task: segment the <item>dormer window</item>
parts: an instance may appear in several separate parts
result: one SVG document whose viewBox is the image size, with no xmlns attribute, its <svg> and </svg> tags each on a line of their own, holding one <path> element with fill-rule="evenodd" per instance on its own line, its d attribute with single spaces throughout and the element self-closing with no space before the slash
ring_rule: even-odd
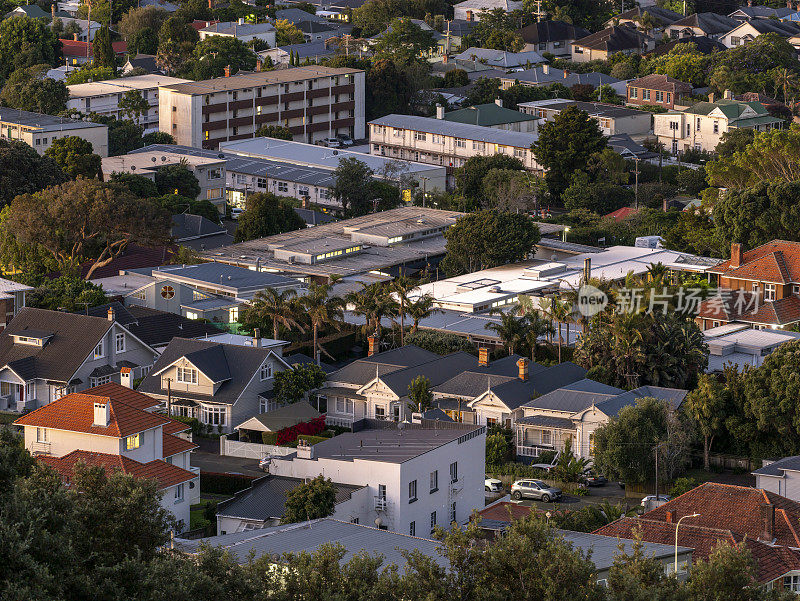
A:
<svg viewBox="0 0 800 601">
<path fill-rule="evenodd" d="M 126 437 L 125 441 L 126 445 L 126 450 L 130 451 L 139 448 L 141 445 L 141 433 L 136 433 L 136 434 Z"/>
<path fill-rule="evenodd" d="M 126 348 L 126 338 L 124 333 L 117 333 L 115 337 L 115 352 L 120 353 L 125 352 Z"/>
<path fill-rule="evenodd" d="M 95 359 L 99 359 L 104 357 L 105 356 L 104 347 L 104 341 L 101 340 L 99 344 L 95 347 L 93 354 L 93 358 Z"/>
<path fill-rule="evenodd" d="M 177 381 L 182 383 L 197 384 L 198 382 L 198 374 L 197 369 L 177 367 Z"/>
<path fill-rule="evenodd" d="M 260 372 L 260 376 L 261 382 L 272 378 L 273 374 L 272 363 L 267 363 L 262 366 Z"/>
</svg>

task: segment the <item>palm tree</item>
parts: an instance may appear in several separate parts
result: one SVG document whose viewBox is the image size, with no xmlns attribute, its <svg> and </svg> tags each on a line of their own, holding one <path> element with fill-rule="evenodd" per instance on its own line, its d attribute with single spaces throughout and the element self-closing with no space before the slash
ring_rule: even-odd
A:
<svg viewBox="0 0 800 601">
<path fill-rule="evenodd" d="M 298 299 L 298 303 L 311 322 L 312 332 L 312 349 L 316 362 L 320 363 L 319 352 L 323 352 L 329 357 L 333 357 L 318 345 L 318 332 L 322 328 L 339 324 L 343 322 L 344 299 L 330 295 L 332 284 L 322 284 L 312 283 L 309 287 L 307 293 Z"/>
<path fill-rule="evenodd" d="M 785 68 L 778 71 L 775 75 L 775 82 L 776 88 L 779 88 L 783 90 L 784 103 L 788 105 L 788 91 L 796 87 L 798 81 L 797 74 Z"/>
<path fill-rule="evenodd" d="M 400 275 L 391 282 L 390 287 L 392 291 L 398 296 L 399 306 L 397 312 L 400 318 L 400 344 L 404 347 L 404 318 L 407 312 L 407 306 L 409 302 L 408 294 L 416 288 L 416 283 L 406 276 Z"/>
<path fill-rule="evenodd" d="M 252 309 L 260 318 L 271 320 L 273 328 L 273 339 L 278 339 L 280 324 L 289 329 L 294 326 L 304 333 L 304 329 L 297 318 L 296 290 L 290 289 L 279 292 L 273 288 L 268 288 L 255 294 Z"/>
<path fill-rule="evenodd" d="M 433 306 L 435 301 L 434 297 L 426 293 L 414 299 L 409 299 L 408 304 L 406 309 L 407 313 L 413 320 L 412 333 L 416 333 L 420 321 L 441 310 Z"/>
<path fill-rule="evenodd" d="M 540 337 L 546 335 L 553 336 L 554 330 L 552 323 L 548 320 L 544 318 L 537 312 L 532 312 L 526 316 L 526 331 L 525 338 L 531 349 L 531 358 L 535 363 Z"/>
<path fill-rule="evenodd" d="M 396 311 L 398 305 L 391 296 L 386 285 L 381 283 L 367 284 L 362 284 L 362 289 L 347 294 L 346 301 L 354 306 L 353 312 L 358 315 L 363 315 L 366 320 L 363 332 L 374 332 L 380 339 L 382 328 L 381 322 L 384 317 L 393 315 Z"/>
<path fill-rule="evenodd" d="M 525 340 L 526 332 L 525 318 L 517 318 L 510 312 L 505 313 L 500 313 L 500 323 L 493 322 L 485 324 L 485 328 L 492 330 L 499 336 L 508 351 L 509 355 L 513 355 L 516 347 Z"/>
<path fill-rule="evenodd" d="M 558 326 L 557 330 L 558 336 L 558 361 L 562 363 L 562 351 L 563 337 L 561 328 L 562 324 L 566 324 L 567 330 L 567 343 L 569 343 L 569 325 L 572 312 L 572 304 L 560 300 L 556 297 L 541 299 L 540 304 L 542 309 L 551 321 L 555 321 Z"/>
<path fill-rule="evenodd" d="M 639 375 L 635 370 L 636 366 L 643 361 L 644 355 L 641 349 L 642 333 L 636 320 L 636 314 L 624 313 L 614 323 L 612 327 L 612 334 L 616 341 L 617 356 L 622 360 L 622 364 L 617 367 L 618 373 L 624 378 L 629 389 L 635 388 L 638 381 Z"/>
</svg>

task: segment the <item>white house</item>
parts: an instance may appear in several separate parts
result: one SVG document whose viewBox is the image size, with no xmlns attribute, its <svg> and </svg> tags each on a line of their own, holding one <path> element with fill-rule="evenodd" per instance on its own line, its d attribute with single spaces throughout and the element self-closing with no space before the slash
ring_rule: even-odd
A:
<svg viewBox="0 0 800 601">
<path fill-rule="evenodd" d="M 413 536 L 428 537 L 437 525 L 448 528 L 453 521 L 462 524 L 467 522 L 473 510 L 484 507 L 485 427 L 460 424 L 404 424 L 400 427 L 369 421 L 367 428 L 354 433 L 345 433 L 312 446 L 299 445 L 296 454 L 271 459 L 269 474 L 299 478 L 312 478 L 321 474 L 337 483 L 369 487 L 371 501 L 368 519 L 379 528 Z"/>
<path fill-rule="evenodd" d="M 756 479 L 755 487 L 789 498 L 794 501 L 800 502 L 800 456 L 791 456 L 776 460 L 764 460 L 761 468 L 752 472 Z"/>
<path fill-rule="evenodd" d="M 753 40 L 760 35 L 768 33 L 774 33 L 783 38 L 787 39 L 792 38 L 800 34 L 800 23 L 789 21 L 781 21 L 773 19 L 754 19 L 741 24 L 719 37 L 719 41 L 729 48 L 733 48 L 741 45 Z"/>
<path fill-rule="evenodd" d="M 82 393 L 73 393 L 21 417 L 14 424 L 23 427 L 25 448 L 41 461 L 54 469 L 69 483 L 77 463 L 104 468 L 107 472 L 118 471 L 140 478 L 156 479 L 162 492 L 161 505 L 179 520 L 178 532 L 188 529 L 190 522 L 190 505 L 199 499 L 199 470 L 190 468 L 190 454 L 198 446 L 190 440 L 186 425 L 153 412 L 161 404 L 148 396 L 116 384 L 108 384 Z"/>
<path fill-rule="evenodd" d="M 217 22 L 199 30 L 199 36 L 201 41 L 213 36 L 233 37 L 242 42 L 247 43 L 255 40 L 259 40 L 268 44 L 270 48 L 275 47 L 276 41 L 276 30 L 274 26 L 268 23 L 247 23 L 242 17 L 236 22 Z"/>
</svg>

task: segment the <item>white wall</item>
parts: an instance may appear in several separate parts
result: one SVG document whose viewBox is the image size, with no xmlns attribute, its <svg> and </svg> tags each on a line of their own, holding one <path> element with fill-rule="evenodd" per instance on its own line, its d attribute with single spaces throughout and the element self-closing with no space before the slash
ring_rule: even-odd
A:
<svg viewBox="0 0 800 601">
<path fill-rule="evenodd" d="M 784 478 L 769 476 L 756 475 L 756 488 L 762 488 L 767 491 L 782 495 L 794 501 L 800 502 L 800 472 L 792 471 L 786 471 Z"/>
</svg>

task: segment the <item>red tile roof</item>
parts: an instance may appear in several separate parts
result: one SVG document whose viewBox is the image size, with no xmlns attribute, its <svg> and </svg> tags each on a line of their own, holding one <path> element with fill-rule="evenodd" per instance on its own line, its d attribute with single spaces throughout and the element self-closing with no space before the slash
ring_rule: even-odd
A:
<svg viewBox="0 0 800 601">
<path fill-rule="evenodd" d="M 488 519 L 500 521 L 510 522 L 514 520 L 521 519 L 531 514 L 533 510 L 531 507 L 516 504 L 509 502 L 501 502 L 484 509 L 477 513 L 483 519 Z"/>
<path fill-rule="evenodd" d="M 760 281 L 784 284 L 789 283 L 800 283 L 800 242 L 795 242 L 780 240 L 774 240 L 749 251 L 742 252 L 741 266 L 732 268 L 731 259 L 705 270 L 710 273 L 719 274 L 727 278 Z"/>
<path fill-rule="evenodd" d="M 194 479 L 196 474 L 160 460 L 143 463 L 131 459 L 124 456 L 76 450 L 60 458 L 49 456 L 39 456 L 38 460 L 54 469 L 68 482 L 74 473 L 75 466 L 80 462 L 92 467 L 101 467 L 108 471 L 118 471 L 139 478 L 153 479 L 157 481 L 161 489 Z"/>
<path fill-rule="evenodd" d="M 85 41 L 81 41 L 65 39 L 61 39 L 63 57 L 87 57 L 87 45 L 88 47 L 88 56 L 93 56 L 93 44 Z M 115 53 L 119 55 L 127 53 L 127 42 L 122 41 L 112 42 L 112 47 Z"/>
<path fill-rule="evenodd" d="M 617 222 L 620 222 L 638 213 L 638 209 L 630 207 L 623 207 L 603 216 L 603 218 L 610 218 Z"/>
<path fill-rule="evenodd" d="M 800 321 L 800 298 L 792 295 L 775 301 L 763 301 L 755 293 L 748 291 L 731 291 L 730 297 L 716 297 L 702 301 L 699 308 L 698 317 L 715 320 L 728 321 L 737 321 L 758 324 L 769 324 L 779 326 L 789 324 Z"/>
<path fill-rule="evenodd" d="M 220 21 L 213 20 L 209 21 L 199 20 L 195 20 L 189 25 L 193 28 L 198 31 L 216 23 Z"/>
<path fill-rule="evenodd" d="M 84 394 L 108 397 L 113 401 L 119 401 L 138 409 L 144 411 L 160 406 L 161 402 L 145 394 L 139 392 L 135 390 L 114 382 L 111 382 L 83 391 Z"/>
<path fill-rule="evenodd" d="M 627 87 L 631 87 L 672 92 L 676 94 L 691 94 L 693 89 L 692 85 L 662 74 L 652 74 L 627 83 Z"/>
<path fill-rule="evenodd" d="M 165 433 L 164 435 L 163 433 L 162 454 L 164 458 L 170 457 L 179 453 L 190 451 L 199 447 L 199 445 L 180 437 Z"/>
</svg>

